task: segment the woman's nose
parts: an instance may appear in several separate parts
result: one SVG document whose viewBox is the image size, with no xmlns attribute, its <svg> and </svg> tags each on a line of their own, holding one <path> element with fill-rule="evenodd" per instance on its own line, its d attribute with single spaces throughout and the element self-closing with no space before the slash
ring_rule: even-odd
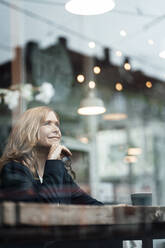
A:
<svg viewBox="0 0 165 248">
<path fill-rule="evenodd" d="M 53 132 L 54 133 L 60 135 L 60 130 L 57 126 L 53 126 L 53 130 L 52 128 Z"/>
</svg>

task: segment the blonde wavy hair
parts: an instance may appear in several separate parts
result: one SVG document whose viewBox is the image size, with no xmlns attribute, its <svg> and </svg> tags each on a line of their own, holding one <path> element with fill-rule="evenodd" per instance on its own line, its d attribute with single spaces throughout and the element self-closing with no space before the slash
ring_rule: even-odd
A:
<svg viewBox="0 0 165 248">
<path fill-rule="evenodd" d="M 33 174 L 36 172 L 36 167 L 37 163 L 36 158 L 36 153 L 35 148 L 37 144 L 38 140 L 37 135 L 40 127 L 44 121 L 48 113 L 53 111 L 55 114 L 57 118 L 58 118 L 56 113 L 50 108 L 46 106 L 41 106 L 39 107 L 31 108 L 24 112 L 17 121 L 11 132 L 11 133 L 8 139 L 8 142 L 6 146 L 3 154 L 0 160 L 0 169 L 2 168 L 4 164 L 8 163 L 10 161 L 14 161 L 19 162 L 26 166 L 30 169 Z"/>
<path fill-rule="evenodd" d="M 59 119 L 57 115 L 54 110 L 46 106 L 41 106 L 39 107 L 31 108 L 24 112 L 17 121 L 11 132 L 10 136 L 9 134 L 8 142 L 6 146 L 3 154 L 0 160 L 0 171 L 4 165 L 11 161 L 14 161 L 19 162 L 29 168 L 33 175 L 36 175 L 37 161 L 37 157 L 36 148 L 38 140 L 38 131 L 41 126 L 45 120 L 48 113 L 53 111 L 56 116 L 58 120 Z M 68 162 L 64 162 L 67 170 L 73 178 L 74 179 L 76 178 L 75 173 L 72 169 L 71 164 L 71 160 L 68 164 Z"/>
</svg>

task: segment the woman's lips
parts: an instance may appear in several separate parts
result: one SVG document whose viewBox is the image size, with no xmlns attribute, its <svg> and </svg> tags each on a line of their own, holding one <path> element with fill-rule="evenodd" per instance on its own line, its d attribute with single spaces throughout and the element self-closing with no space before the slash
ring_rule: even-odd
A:
<svg viewBox="0 0 165 248">
<path fill-rule="evenodd" d="M 57 137 L 54 136 L 50 137 L 47 138 L 51 139 L 60 139 L 60 137 Z"/>
</svg>

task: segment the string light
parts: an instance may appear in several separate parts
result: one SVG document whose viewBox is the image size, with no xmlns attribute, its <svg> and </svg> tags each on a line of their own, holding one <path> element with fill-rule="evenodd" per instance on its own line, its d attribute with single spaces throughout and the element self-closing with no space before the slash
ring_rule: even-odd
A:
<svg viewBox="0 0 165 248">
<path fill-rule="evenodd" d="M 90 89 L 94 89 L 96 85 L 97 84 L 93 81 L 90 81 L 89 84 L 88 84 Z"/>
<path fill-rule="evenodd" d="M 116 56 L 121 57 L 122 56 L 122 52 L 120 51 L 116 51 Z"/>
<path fill-rule="evenodd" d="M 129 70 L 131 70 L 131 66 L 127 61 L 124 65 L 124 69 L 128 71 Z"/>
<path fill-rule="evenodd" d="M 85 79 L 84 75 L 80 74 L 77 76 L 77 80 L 79 83 L 83 83 Z"/>
<path fill-rule="evenodd" d="M 96 47 L 96 45 L 94 41 L 90 41 L 88 44 L 89 48 L 93 48 L 92 49 Z"/>
<path fill-rule="evenodd" d="M 117 83 L 116 83 L 115 87 L 117 91 L 122 91 L 123 89 L 123 85 L 119 82 Z"/>
<path fill-rule="evenodd" d="M 121 30 L 120 33 L 121 36 L 125 37 L 127 34 L 128 33 L 124 30 Z"/>
<path fill-rule="evenodd" d="M 146 82 L 146 87 L 148 88 L 152 88 L 152 83 L 149 81 Z"/>
<path fill-rule="evenodd" d="M 95 66 L 93 69 L 93 70 L 95 74 L 99 74 L 101 72 L 101 68 L 99 66 Z"/>
</svg>

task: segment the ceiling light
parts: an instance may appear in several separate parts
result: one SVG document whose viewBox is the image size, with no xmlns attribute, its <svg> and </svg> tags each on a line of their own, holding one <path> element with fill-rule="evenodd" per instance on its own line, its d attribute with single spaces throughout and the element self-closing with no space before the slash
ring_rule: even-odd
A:
<svg viewBox="0 0 165 248">
<path fill-rule="evenodd" d="M 77 81 L 80 83 L 84 82 L 85 78 L 84 75 L 80 74 L 77 76 Z"/>
<path fill-rule="evenodd" d="M 115 4 L 113 0 L 69 0 L 65 5 L 65 9 L 69 12 L 73 14 L 82 15 L 96 15 L 105 13 L 111 10 L 115 7 Z"/>
<path fill-rule="evenodd" d="M 95 42 L 91 41 L 88 43 L 89 48 L 95 48 L 96 45 Z"/>
<path fill-rule="evenodd" d="M 164 59 L 165 59 L 165 50 L 163 50 L 163 51 L 159 53 L 159 56 Z"/>
<path fill-rule="evenodd" d="M 93 69 L 93 70 L 95 74 L 99 74 L 101 72 L 101 68 L 99 66 L 95 66 Z"/>
<path fill-rule="evenodd" d="M 121 30 L 120 33 L 121 36 L 125 37 L 127 34 L 125 30 Z"/>
<path fill-rule="evenodd" d="M 78 109 L 78 113 L 81 115 L 96 115 L 104 113 L 106 110 L 104 106 L 104 105 L 103 101 L 99 98 L 95 97 L 94 92 L 90 92 L 88 97 L 82 100 L 80 104 L 80 108 Z"/>
<path fill-rule="evenodd" d="M 96 85 L 97 84 L 93 81 L 90 81 L 89 84 L 88 84 L 90 89 L 94 89 Z"/>
</svg>

